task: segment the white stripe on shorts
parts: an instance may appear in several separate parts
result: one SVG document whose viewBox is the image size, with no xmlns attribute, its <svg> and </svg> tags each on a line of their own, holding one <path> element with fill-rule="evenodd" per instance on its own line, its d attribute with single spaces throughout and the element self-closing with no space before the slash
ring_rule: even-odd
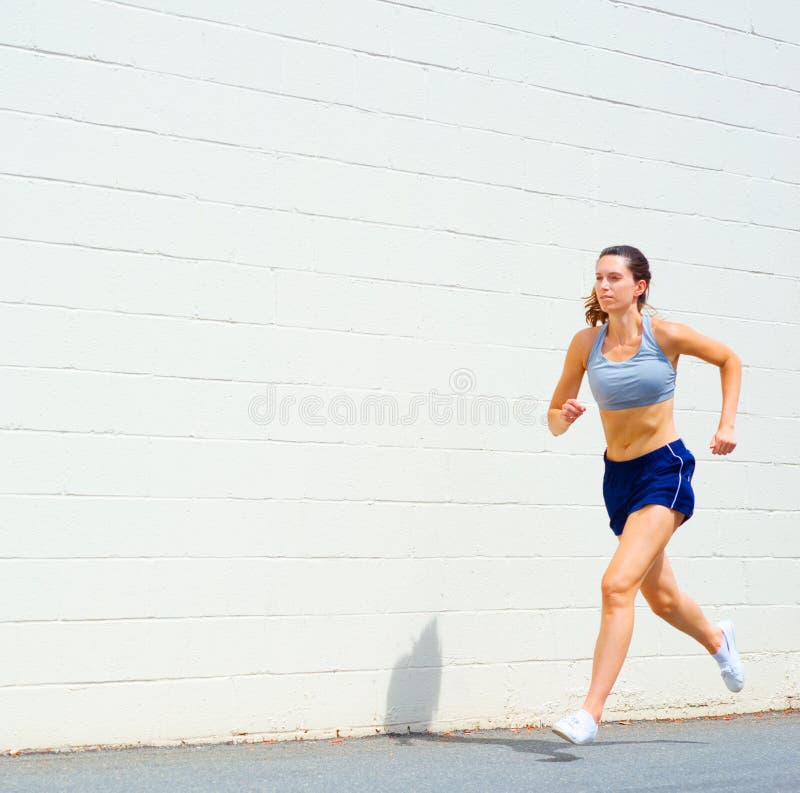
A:
<svg viewBox="0 0 800 793">
<path fill-rule="evenodd" d="M 679 480 L 677 489 L 671 505 L 671 509 L 673 507 L 677 499 L 682 481 L 681 476 L 683 461 L 681 457 L 674 452 L 669 444 L 666 444 L 670 451 L 675 457 L 679 459 L 681 466 L 679 470 Z"/>
</svg>

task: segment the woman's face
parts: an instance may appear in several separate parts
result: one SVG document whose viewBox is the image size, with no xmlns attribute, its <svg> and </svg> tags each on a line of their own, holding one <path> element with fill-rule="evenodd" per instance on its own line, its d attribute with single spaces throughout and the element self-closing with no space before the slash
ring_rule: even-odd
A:
<svg viewBox="0 0 800 793">
<path fill-rule="evenodd" d="M 617 255 L 606 255 L 599 259 L 596 268 L 595 291 L 600 307 L 608 313 L 609 308 L 622 308 L 628 306 L 637 299 L 642 290 L 638 290 L 631 271 L 627 266 L 625 258 Z"/>
</svg>

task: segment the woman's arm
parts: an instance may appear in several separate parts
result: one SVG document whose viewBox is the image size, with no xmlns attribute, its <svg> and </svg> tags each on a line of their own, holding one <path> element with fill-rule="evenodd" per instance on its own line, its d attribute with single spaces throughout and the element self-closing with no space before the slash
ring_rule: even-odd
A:
<svg viewBox="0 0 800 793">
<path fill-rule="evenodd" d="M 717 430 L 711 440 L 709 446 L 714 454 L 727 454 L 735 448 L 735 420 L 740 392 L 742 366 L 740 358 L 731 348 L 719 341 L 699 333 L 688 326 L 680 323 L 664 322 L 663 326 L 669 338 L 669 347 L 678 353 L 692 355 L 720 367 L 722 394 L 722 403 L 721 414 Z"/>
<path fill-rule="evenodd" d="M 562 374 L 554 392 L 548 411 L 548 425 L 552 435 L 557 436 L 567 431 L 574 421 L 584 413 L 587 408 L 576 400 L 585 370 L 584 360 L 589 329 L 581 329 L 573 338 L 568 348 Z"/>
</svg>

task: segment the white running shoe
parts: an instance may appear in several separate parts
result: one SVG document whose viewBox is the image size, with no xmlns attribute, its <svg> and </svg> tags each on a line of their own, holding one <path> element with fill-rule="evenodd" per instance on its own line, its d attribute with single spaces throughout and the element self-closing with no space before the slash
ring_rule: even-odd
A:
<svg viewBox="0 0 800 793">
<path fill-rule="evenodd" d="M 596 738 L 598 731 L 598 725 L 594 718 L 588 711 L 582 709 L 559 720 L 552 728 L 553 732 L 568 741 L 581 745 L 592 743 Z"/>
<path fill-rule="evenodd" d="M 723 645 L 727 644 L 728 657 L 722 662 L 720 662 L 721 675 L 727 687 L 730 691 L 737 692 L 741 691 L 744 685 L 744 675 L 741 660 L 735 644 L 735 638 L 733 622 L 730 620 L 724 620 L 717 623 L 717 627 L 721 629 L 723 633 Z"/>
</svg>

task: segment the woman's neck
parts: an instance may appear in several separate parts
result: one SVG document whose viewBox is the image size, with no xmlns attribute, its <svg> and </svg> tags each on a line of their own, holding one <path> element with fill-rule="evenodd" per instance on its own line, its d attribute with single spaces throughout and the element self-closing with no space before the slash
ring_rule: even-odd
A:
<svg viewBox="0 0 800 793">
<path fill-rule="evenodd" d="M 622 314 L 609 314 L 607 333 L 617 344 L 624 345 L 630 343 L 639 338 L 643 328 L 643 318 L 637 308 L 633 307 Z"/>
</svg>

